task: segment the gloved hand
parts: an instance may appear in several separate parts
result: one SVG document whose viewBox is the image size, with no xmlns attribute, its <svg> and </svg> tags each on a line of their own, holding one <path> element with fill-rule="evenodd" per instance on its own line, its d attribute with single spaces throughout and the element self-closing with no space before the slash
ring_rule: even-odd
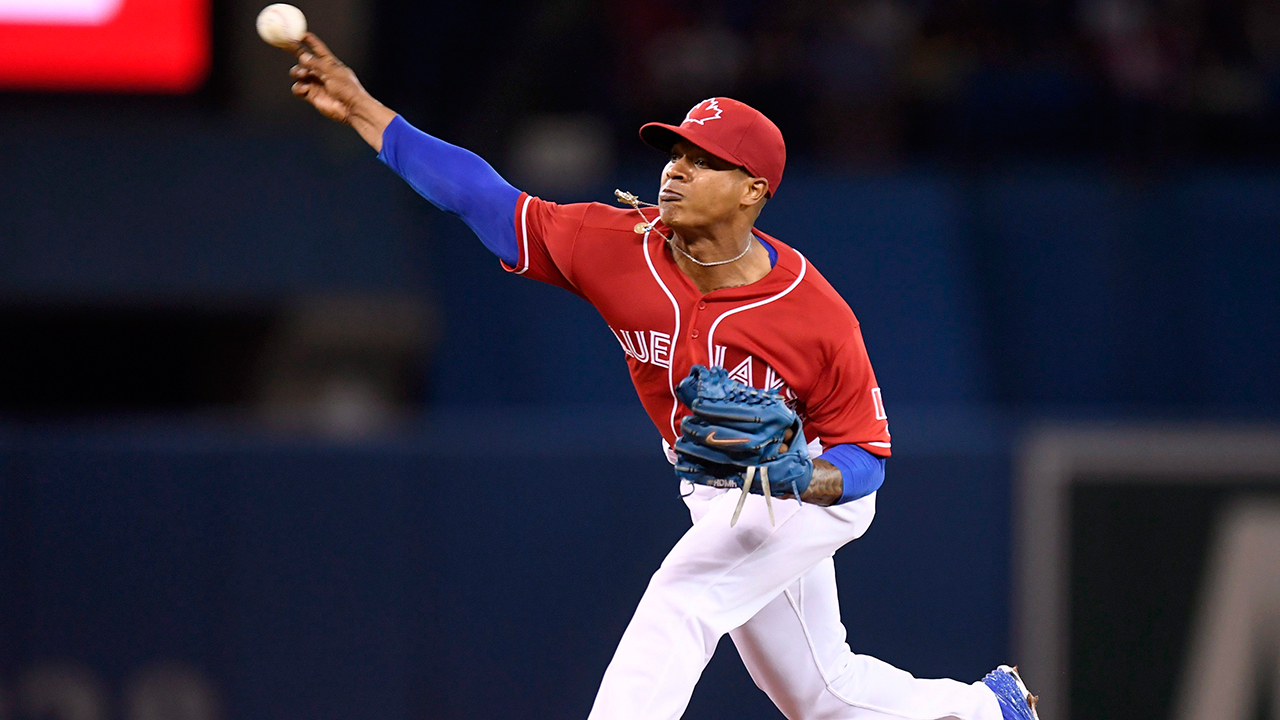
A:
<svg viewBox="0 0 1280 720">
<path fill-rule="evenodd" d="M 724 488 L 745 488 L 748 492 L 766 495 L 772 521 L 771 497 L 788 493 L 799 498 L 811 481 L 813 468 L 801 422 L 779 393 L 749 387 L 731 379 L 723 368 L 709 368 L 696 364 L 676 388 L 676 395 L 693 413 L 681 422 L 681 436 L 673 447 L 677 455 L 676 475 L 693 483 Z M 731 524 L 735 524 L 746 496 L 745 491 Z"/>
</svg>

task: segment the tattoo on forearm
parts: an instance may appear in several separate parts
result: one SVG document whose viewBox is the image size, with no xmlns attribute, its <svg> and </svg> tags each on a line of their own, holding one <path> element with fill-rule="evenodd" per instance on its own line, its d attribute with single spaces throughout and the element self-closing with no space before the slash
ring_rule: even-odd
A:
<svg viewBox="0 0 1280 720">
<path fill-rule="evenodd" d="M 814 471 L 809 485 L 801 496 L 802 501 L 818 505 L 829 506 L 835 503 L 843 496 L 843 480 L 839 469 L 826 460 L 816 459 L 814 463 Z"/>
</svg>

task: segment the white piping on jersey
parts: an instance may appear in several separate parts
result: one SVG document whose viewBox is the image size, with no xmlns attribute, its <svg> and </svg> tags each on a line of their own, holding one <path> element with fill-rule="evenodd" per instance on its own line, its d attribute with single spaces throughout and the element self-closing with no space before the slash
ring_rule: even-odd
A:
<svg viewBox="0 0 1280 720">
<path fill-rule="evenodd" d="M 716 319 L 709 330 L 707 342 L 709 359 L 715 357 L 714 348 L 714 334 L 719 324 L 726 318 L 734 314 L 770 303 L 783 297 L 792 291 L 803 279 L 807 271 L 807 262 L 804 256 L 797 251 L 793 250 L 801 260 L 801 269 L 793 283 L 778 294 L 766 299 L 735 308 L 724 313 Z"/>
<path fill-rule="evenodd" d="M 661 279 L 651 259 L 648 242 L 652 227 L 644 233 L 643 248 L 646 262 L 653 276 L 672 304 L 675 315 L 675 325 L 672 335 L 669 357 L 674 359 L 681 327 L 679 305 L 671 292 Z M 679 404 L 674 391 L 673 370 L 675 361 L 668 363 L 668 383 L 672 398 L 672 408 L 670 416 L 670 425 L 674 436 L 679 437 L 680 433 L 676 428 L 675 418 L 678 410 Z"/>
<path fill-rule="evenodd" d="M 870 441 L 865 444 L 877 447 L 891 448 L 891 443 L 888 442 Z"/>
<path fill-rule="evenodd" d="M 524 261 L 522 268 L 516 271 L 516 275 L 522 275 L 528 270 L 530 262 L 528 250 L 527 212 L 532 196 L 527 195 L 521 211 L 521 231 L 523 239 L 523 248 L 522 253 Z"/>
</svg>

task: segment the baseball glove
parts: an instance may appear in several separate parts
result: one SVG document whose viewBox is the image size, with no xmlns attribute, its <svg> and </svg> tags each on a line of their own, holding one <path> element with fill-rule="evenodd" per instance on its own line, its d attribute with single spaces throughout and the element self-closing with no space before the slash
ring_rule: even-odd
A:
<svg viewBox="0 0 1280 720">
<path fill-rule="evenodd" d="M 812 476 L 813 467 L 800 419 L 776 391 L 752 388 L 729 378 L 725 369 L 694 365 L 690 373 L 676 388 L 676 396 L 694 413 L 682 420 L 681 435 L 674 447 L 678 461 L 675 469 L 677 476 L 697 484 L 723 488 L 742 488 L 744 492 L 731 522 L 735 525 L 748 492 L 764 495 L 773 521 L 771 497 L 789 493 L 798 499 L 808 486 Z"/>
</svg>

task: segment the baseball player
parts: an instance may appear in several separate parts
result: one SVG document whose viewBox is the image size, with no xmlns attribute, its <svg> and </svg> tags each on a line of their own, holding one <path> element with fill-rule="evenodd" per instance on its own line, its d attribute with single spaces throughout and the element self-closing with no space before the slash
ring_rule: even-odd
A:
<svg viewBox="0 0 1280 720">
<path fill-rule="evenodd" d="M 755 682 L 788 718 L 1034 720 L 1034 700 L 1012 667 L 1002 666 L 977 683 L 920 679 L 873 658 L 850 652 L 839 616 L 832 554 L 869 528 L 891 445 L 887 416 L 856 318 L 846 303 L 798 250 L 754 228 L 755 220 L 782 180 L 786 151 L 780 131 L 764 114 L 723 96 L 698 102 L 679 125 L 648 123 L 639 130 L 643 141 L 668 154 L 655 207 L 619 191 L 628 208 L 595 203 L 559 205 L 520 192 L 476 155 L 419 131 L 371 96 L 317 37 L 309 34 L 296 48 L 293 92 L 332 119 L 350 125 L 379 153 L 378 157 L 437 207 L 460 216 L 508 270 L 565 289 L 594 304 L 622 347 L 635 386 L 674 467 L 694 523 L 654 574 L 604 674 L 590 717 L 597 720 L 679 718 L 720 638 L 729 633 Z"/>
</svg>

